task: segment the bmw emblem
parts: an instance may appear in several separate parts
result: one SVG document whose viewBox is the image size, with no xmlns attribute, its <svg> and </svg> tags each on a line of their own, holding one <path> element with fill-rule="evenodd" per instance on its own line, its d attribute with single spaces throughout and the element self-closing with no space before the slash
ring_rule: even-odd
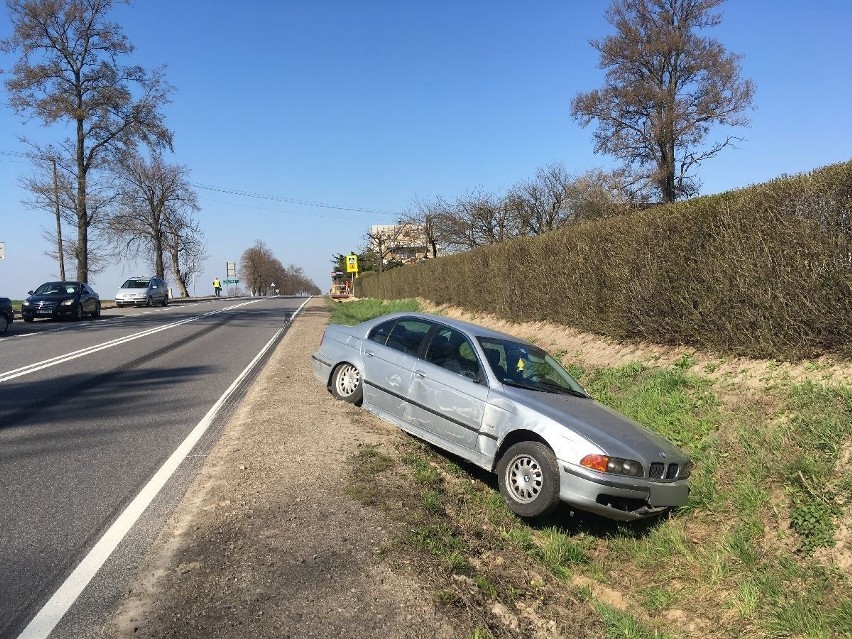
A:
<svg viewBox="0 0 852 639">
<path fill-rule="evenodd" d="M 667 455 L 664 452 L 660 451 L 659 454 L 659 456 L 663 459 L 667 459 Z"/>
</svg>

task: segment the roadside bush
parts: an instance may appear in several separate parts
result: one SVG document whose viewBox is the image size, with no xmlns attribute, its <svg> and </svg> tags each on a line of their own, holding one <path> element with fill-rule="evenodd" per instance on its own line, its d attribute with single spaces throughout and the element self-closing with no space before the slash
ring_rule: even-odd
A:
<svg viewBox="0 0 852 639">
<path fill-rule="evenodd" d="M 592 220 L 536 237 L 518 239 L 399 268 L 362 280 L 361 287 L 367 296 L 388 299 L 418 297 L 502 316 L 510 320 L 547 320 L 621 339 L 645 339 L 660 343 L 681 344 L 743 356 L 797 359 L 831 351 L 849 354 L 852 349 L 852 166 L 849 162 L 743 189 L 600 220 Z"/>
</svg>

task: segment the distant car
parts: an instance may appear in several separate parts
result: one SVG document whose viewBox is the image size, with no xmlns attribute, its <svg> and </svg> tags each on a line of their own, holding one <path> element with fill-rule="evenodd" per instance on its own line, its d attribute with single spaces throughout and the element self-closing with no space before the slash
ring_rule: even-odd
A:
<svg viewBox="0 0 852 639">
<path fill-rule="evenodd" d="M 167 285 L 163 279 L 156 277 L 135 277 L 126 280 L 120 287 L 115 296 L 115 303 L 117 307 L 130 306 L 149 306 L 158 305 L 167 306 L 169 301 Z"/>
<path fill-rule="evenodd" d="M 75 281 L 56 281 L 46 282 L 33 291 L 29 291 L 29 296 L 22 303 L 21 313 L 25 322 L 31 322 L 36 318 L 52 318 L 56 319 L 67 318 L 78 320 L 82 319 L 85 314 L 93 318 L 100 316 L 101 306 L 98 294 L 86 283 Z"/>
<path fill-rule="evenodd" d="M 415 436 L 497 474 L 500 491 L 509 507 L 519 516 L 534 517 L 546 514 L 561 502 L 614 520 L 629 521 L 654 516 L 686 503 L 689 492 L 688 479 L 693 464 L 686 454 L 666 439 L 593 399 L 550 354 L 531 343 L 472 324 L 420 313 L 394 313 L 353 326 L 329 325 L 311 362 L 314 374 L 336 398 L 360 405 Z"/>
<path fill-rule="evenodd" d="M 11 300 L 8 298 L 0 297 L 0 335 L 5 334 L 9 325 L 13 322 L 14 316 Z"/>
</svg>

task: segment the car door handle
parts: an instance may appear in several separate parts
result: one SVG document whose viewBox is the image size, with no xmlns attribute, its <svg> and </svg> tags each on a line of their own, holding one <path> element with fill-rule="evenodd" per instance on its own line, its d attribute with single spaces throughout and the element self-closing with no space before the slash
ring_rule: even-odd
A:
<svg viewBox="0 0 852 639">
<path fill-rule="evenodd" d="M 413 372 L 414 376 L 421 379 L 426 377 L 424 376 L 426 376 L 424 372 L 419 370 L 414 370 Z"/>
<path fill-rule="evenodd" d="M 365 350 L 364 353 L 365 356 L 370 357 L 374 357 L 374 353 L 373 352 L 369 350 Z"/>
</svg>

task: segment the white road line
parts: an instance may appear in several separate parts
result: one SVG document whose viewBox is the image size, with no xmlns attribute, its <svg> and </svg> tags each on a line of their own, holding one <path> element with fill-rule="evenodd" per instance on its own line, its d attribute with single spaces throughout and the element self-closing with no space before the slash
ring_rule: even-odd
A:
<svg viewBox="0 0 852 639">
<path fill-rule="evenodd" d="M 123 512 L 22 632 L 18 639 L 46 639 L 128 532 L 175 472 L 184 459 L 208 429 L 223 405 L 285 329 L 281 327 L 236 379 Z"/>
<path fill-rule="evenodd" d="M 214 311 L 210 311 L 197 316 L 174 322 L 126 336 L 66 354 L 38 362 L 10 371 L 0 374 L 0 383 L 53 366 L 141 338 L 213 315 L 238 308 L 242 306 L 256 302 L 261 300 L 251 300 Z"/>
</svg>

